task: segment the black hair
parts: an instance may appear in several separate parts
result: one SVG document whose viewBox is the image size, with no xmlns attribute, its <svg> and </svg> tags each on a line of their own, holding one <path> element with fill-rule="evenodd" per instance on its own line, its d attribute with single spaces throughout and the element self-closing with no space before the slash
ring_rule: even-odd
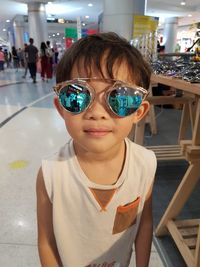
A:
<svg viewBox="0 0 200 267">
<path fill-rule="evenodd" d="M 76 42 L 69 48 L 66 51 L 62 58 L 58 64 L 56 72 L 56 82 L 59 83 L 71 79 L 71 72 L 75 63 L 79 71 L 83 67 L 87 73 L 87 77 L 91 77 L 92 70 L 95 68 L 104 79 L 105 77 L 105 70 L 103 73 L 102 66 L 102 59 L 105 58 L 106 72 L 106 78 L 110 78 L 113 79 L 113 70 L 116 63 L 120 65 L 120 63 L 124 62 L 127 64 L 129 73 L 137 85 L 141 86 L 147 89 L 149 88 L 150 78 L 151 71 L 149 65 L 143 58 L 140 52 L 125 39 L 117 35 L 116 33 L 109 32 L 107 33 L 100 33 L 88 36 L 80 39 Z"/>
<path fill-rule="evenodd" d="M 45 50 L 46 52 L 47 47 L 45 42 L 41 42 L 41 44 L 40 48 L 43 54 L 45 55 Z"/>
</svg>

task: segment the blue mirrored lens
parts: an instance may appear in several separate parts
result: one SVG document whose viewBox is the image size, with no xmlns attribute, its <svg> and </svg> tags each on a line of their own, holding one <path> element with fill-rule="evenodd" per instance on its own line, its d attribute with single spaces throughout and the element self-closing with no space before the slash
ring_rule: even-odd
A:
<svg viewBox="0 0 200 267">
<path fill-rule="evenodd" d="M 137 90 L 132 89 L 134 88 L 122 87 L 124 86 L 116 88 L 113 90 L 112 90 L 108 96 L 107 100 L 111 108 L 115 114 L 121 117 L 124 117 L 133 114 L 140 106 L 142 102 L 142 93 Z"/>
<path fill-rule="evenodd" d="M 59 98 L 60 102 L 64 108 L 68 111 L 76 114 L 79 113 L 83 112 L 89 105 L 91 100 L 91 96 L 89 90 L 85 87 L 83 85 L 77 84 L 73 83 L 75 84 L 71 84 L 67 85 L 60 90 L 59 94 Z"/>
</svg>

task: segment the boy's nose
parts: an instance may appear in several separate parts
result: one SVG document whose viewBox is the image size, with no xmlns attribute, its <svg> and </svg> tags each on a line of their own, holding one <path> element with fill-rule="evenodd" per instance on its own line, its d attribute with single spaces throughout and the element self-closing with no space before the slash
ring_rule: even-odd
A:
<svg viewBox="0 0 200 267">
<path fill-rule="evenodd" d="M 107 119 L 109 117 L 109 113 L 108 108 L 106 105 L 107 104 L 102 102 L 106 102 L 102 99 L 94 99 L 94 100 L 86 111 L 85 113 L 85 117 L 88 119 L 92 119 L 96 120 L 101 119 Z"/>
</svg>

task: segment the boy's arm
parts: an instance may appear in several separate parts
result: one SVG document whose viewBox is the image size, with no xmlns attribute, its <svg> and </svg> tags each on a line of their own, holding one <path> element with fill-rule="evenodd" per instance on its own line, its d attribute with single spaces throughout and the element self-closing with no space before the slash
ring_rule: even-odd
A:
<svg viewBox="0 0 200 267">
<path fill-rule="evenodd" d="M 62 266 L 60 258 L 58 252 L 55 239 L 53 230 L 52 215 L 52 205 L 47 194 L 45 186 L 42 172 L 41 167 L 38 173 L 36 186 L 37 200 L 37 211 L 38 233 L 38 248 L 41 264 L 42 267 L 60 267 Z"/>
<path fill-rule="evenodd" d="M 149 265 L 149 261 L 150 257 L 152 240 L 153 230 L 152 206 L 152 186 L 149 192 L 148 192 L 141 217 L 141 219 L 138 231 L 136 238 L 135 244 L 136 262 L 136 266 L 139 267 L 148 267 Z"/>
</svg>

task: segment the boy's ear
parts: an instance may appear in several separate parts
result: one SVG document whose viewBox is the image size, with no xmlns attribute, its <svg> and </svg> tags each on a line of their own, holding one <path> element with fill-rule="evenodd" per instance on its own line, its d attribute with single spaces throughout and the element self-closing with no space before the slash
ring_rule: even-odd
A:
<svg viewBox="0 0 200 267">
<path fill-rule="evenodd" d="M 63 109 L 61 105 L 60 104 L 58 96 L 54 96 L 54 105 L 61 117 L 63 117 Z"/>
<path fill-rule="evenodd" d="M 150 106 L 149 102 L 147 101 L 143 101 L 140 107 L 136 112 L 135 117 L 135 119 L 134 123 L 136 123 L 140 121 L 141 119 L 145 117 L 149 110 Z"/>
</svg>

